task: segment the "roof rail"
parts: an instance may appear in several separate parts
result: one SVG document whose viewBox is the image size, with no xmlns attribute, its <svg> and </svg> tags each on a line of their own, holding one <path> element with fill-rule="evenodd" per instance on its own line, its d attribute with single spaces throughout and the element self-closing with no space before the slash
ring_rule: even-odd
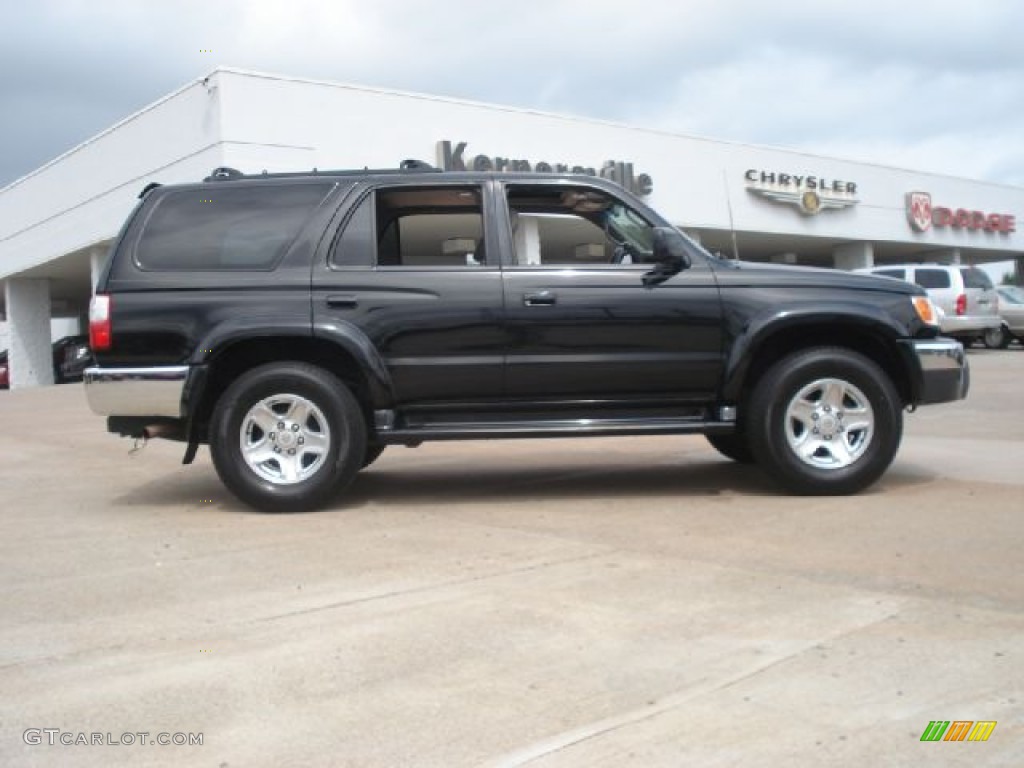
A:
<svg viewBox="0 0 1024 768">
<path fill-rule="evenodd" d="M 245 174 L 234 168 L 223 166 L 213 169 L 208 177 L 204 178 L 203 182 L 214 182 L 244 179 L 297 178 L 315 176 L 358 176 L 409 173 L 423 172 L 438 173 L 442 171 L 422 160 L 412 159 L 404 159 L 400 164 L 399 168 L 379 169 L 364 168 L 360 169 L 328 170 L 321 170 L 314 168 L 309 171 L 267 173 L 266 169 L 259 174 Z"/>
</svg>

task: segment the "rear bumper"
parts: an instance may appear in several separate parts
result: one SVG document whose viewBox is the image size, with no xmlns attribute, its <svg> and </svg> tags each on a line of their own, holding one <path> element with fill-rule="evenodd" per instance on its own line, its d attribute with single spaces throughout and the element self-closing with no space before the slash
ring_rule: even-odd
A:
<svg viewBox="0 0 1024 768">
<path fill-rule="evenodd" d="M 103 416 L 134 416 L 178 419 L 183 417 L 183 394 L 190 369 L 188 365 L 167 367 L 125 368 L 104 368 L 94 367 L 85 369 L 83 379 L 87 400 L 93 412 Z"/>
<path fill-rule="evenodd" d="M 965 398 L 969 390 L 970 378 L 969 367 L 963 347 L 960 343 L 951 339 L 937 338 L 928 340 L 912 340 L 909 344 L 920 365 L 921 377 L 917 400 L 919 405 L 953 401 Z"/>
<path fill-rule="evenodd" d="M 940 319 L 941 333 L 948 335 L 966 335 L 975 334 L 979 336 L 986 330 L 997 328 L 1003 323 L 999 315 L 969 315 L 959 316 L 947 314 Z"/>
</svg>

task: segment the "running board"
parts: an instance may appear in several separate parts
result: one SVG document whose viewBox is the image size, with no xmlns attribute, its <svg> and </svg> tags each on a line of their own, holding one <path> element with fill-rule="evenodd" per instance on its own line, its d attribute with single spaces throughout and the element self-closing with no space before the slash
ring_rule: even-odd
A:
<svg viewBox="0 0 1024 768">
<path fill-rule="evenodd" d="M 465 422 L 452 423 L 436 422 L 414 427 L 395 427 L 377 423 L 377 440 L 386 444 L 398 444 L 417 443 L 422 441 L 488 439 L 641 435 L 713 433 L 724 434 L 734 432 L 734 422 L 708 421 L 691 418 L 666 418 L 541 420 L 531 421 Z"/>
</svg>

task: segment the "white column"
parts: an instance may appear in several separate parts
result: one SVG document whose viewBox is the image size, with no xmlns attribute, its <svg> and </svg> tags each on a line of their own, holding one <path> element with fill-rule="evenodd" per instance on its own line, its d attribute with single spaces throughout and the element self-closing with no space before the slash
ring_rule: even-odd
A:
<svg viewBox="0 0 1024 768">
<path fill-rule="evenodd" d="M 36 278 L 8 278 L 5 285 L 5 296 L 10 346 L 8 356 L 11 389 L 53 384 L 53 375 L 51 345 L 51 313 L 49 280 Z"/>
<path fill-rule="evenodd" d="M 838 269 L 850 270 L 873 267 L 874 263 L 873 244 L 869 242 L 855 242 L 836 246 L 833 251 L 833 266 Z"/>
<path fill-rule="evenodd" d="M 539 231 L 539 223 L 537 219 L 527 214 L 519 214 L 514 229 L 514 242 L 517 264 L 541 264 L 541 247 Z"/>
</svg>

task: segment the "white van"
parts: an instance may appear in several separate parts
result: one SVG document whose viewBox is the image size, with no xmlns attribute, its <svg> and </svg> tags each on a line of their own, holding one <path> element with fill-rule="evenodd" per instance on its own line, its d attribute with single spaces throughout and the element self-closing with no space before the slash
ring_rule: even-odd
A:
<svg viewBox="0 0 1024 768">
<path fill-rule="evenodd" d="M 976 267 L 957 265 L 923 264 L 904 264 L 900 265 L 887 265 L 855 270 L 857 272 L 899 279 L 922 286 L 939 310 L 941 331 L 945 335 L 954 337 L 967 344 L 983 338 L 987 331 L 1001 328 L 998 295 L 988 275 Z"/>
</svg>

